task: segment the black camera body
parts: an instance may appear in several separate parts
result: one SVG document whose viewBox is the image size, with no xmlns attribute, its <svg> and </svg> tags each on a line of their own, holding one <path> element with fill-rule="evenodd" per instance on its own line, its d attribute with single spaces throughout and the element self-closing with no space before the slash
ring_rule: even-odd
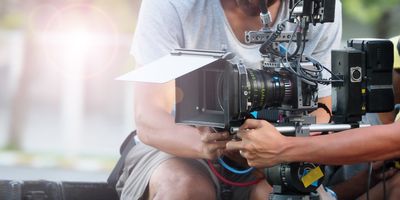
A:
<svg viewBox="0 0 400 200">
<path fill-rule="evenodd" d="M 334 22 L 335 4 L 336 0 L 290 0 L 289 5 L 290 11 L 288 21 L 297 24 L 297 28 L 293 31 L 284 31 L 285 26 L 284 22 L 277 24 L 276 30 L 271 30 L 269 26 L 270 20 L 269 13 L 262 9 L 260 15 L 263 26 L 260 30 L 245 32 L 245 42 L 252 44 L 260 44 L 261 69 L 256 69 L 245 66 L 243 62 L 233 61 L 231 53 L 218 51 L 192 50 L 178 50 L 172 54 L 178 56 L 191 55 L 213 57 L 213 61 L 186 74 L 175 79 L 177 98 L 175 122 L 190 125 L 214 127 L 224 129 L 234 134 L 247 118 L 253 118 L 266 120 L 273 123 L 282 134 L 292 136 L 307 136 L 312 132 L 327 132 L 340 131 L 360 127 L 361 116 L 368 112 L 380 112 L 392 110 L 394 106 L 391 73 L 393 61 L 393 45 L 388 40 L 368 39 L 357 39 L 348 41 L 348 48 L 344 50 L 337 50 L 332 52 L 332 71 L 327 69 L 314 59 L 303 55 L 308 32 L 309 24 Z M 268 197 L 273 200 L 288 199 L 319 199 L 315 191 L 321 184 L 324 177 L 323 166 L 311 163 L 300 162 L 298 163 L 283 163 L 264 170 L 267 180 L 273 187 L 273 193 Z M 336 89 L 334 93 L 333 123 L 322 125 L 315 125 L 316 118 L 309 114 L 320 106 L 330 112 L 327 107 L 321 106 L 318 102 L 318 84 L 332 85 Z M 320 175 L 307 184 L 302 180 L 309 173 L 319 171 Z M 324 70 L 332 75 L 329 80 L 321 75 Z M 296 49 L 290 52 L 290 48 L 292 43 L 296 43 Z"/>
<path fill-rule="evenodd" d="M 266 67 L 262 69 L 252 69 L 247 67 L 241 62 L 235 63 L 230 60 L 231 54 L 220 51 L 202 51 L 197 56 L 208 56 L 218 58 L 216 61 L 176 79 L 176 87 L 180 89 L 177 95 L 184 94 L 176 106 L 176 122 L 193 125 L 208 126 L 227 129 L 240 126 L 246 118 L 250 117 L 252 111 L 269 110 L 279 110 L 281 117 L 290 117 L 288 113 L 292 114 L 310 112 L 316 109 L 318 101 L 317 87 L 303 81 L 297 76 L 289 72 L 283 67 Z M 353 39 L 348 41 L 348 48 L 332 51 L 332 72 L 344 81 L 333 83 L 333 120 L 336 124 L 351 123 L 358 123 L 367 112 L 374 113 L 391 111 L 394 107 L 394 99 L 392 83 L 393 45 L 390 40 L 376 39 Z M 179 50 L 178 56 L 183 56 L 196 54 L 197 50 Z"/>
<path fill-rule="evenodd" d="M 259 118 L 278 123 L 288 122 L 294 125 L 298 123 L 305 124 L 315 123 L 315 118 L 309 117 L 308 114 L 318 108 L 318 83 L 330 84 L 330 80 L 323 80 L 321 71 L 323 67 L 316 61 L 311 60 L 302 55 L 307 40 L 307 32 L 309 24 L 334 22 L 336 0 L 309 0 L 305 1 L 291 0 L 289 4 L 290 15 L 288 21 L 299 24 L 300 29 L 292 31 L 283 31 L 285 24 L 277 24 L 277 30 L 272 30 L 267 27 L 269 13 L 260 13 L 261 18 L 265 26 L 260 30 L 246 32 L 245 41 L 251 44 L 261 44 L 260 53 L 263 58 L 262 69 L 252 69 L 240 62 L 232 62 L 226 52 L 202 50 L 177 50 L 172 54 L 178 56 L 191 55 L 217 57 L 216 61 L 180 77 L 176 78 L 177 96 L 178 101 L 176 107 L 176 122 L 192 125 L 210 126 L 229 130 L 233 127 L 239 127 L 246 118 L 259 117 L 250 114 L 254 111 L 261 111 L 266 114 Z M 296 42 L 296 50 L 291 52 L 285 49 L 282 53 L 280 44 L 287 43 L 289 48 L 292 42 Z"/>
<path fill-rule="evenodd" d="M 309 119 L 309 113 L 318 108 L 318 87 L 297 74 L 301 67 L 310 69 L 314 65 L 305 66 L 307 62 L 297 63 L 296 71 L 292 71 L 276 62 L 269 62 L 271 67 L 264 67 L 260 69 L 252 69 L 247 67 L 241 62 L 232 62 L 232 54 L 220 51 L 177 50 L 173 53 L 177 56 L 193 55 L 212 57 L 216 60 L 176 79 L 177 98 L 175 121 L 179 123 L 190 125 L 215 127 L 224 129 L 234 133 L 233 128 L 238 127 L 248 118 L 263 119 L 274 123 L 282 134 L 293 136 L 304 136 L 313 131 L 338 131 L 360 127 L 361 116 L 368 112 L 382 112 L 394 110 L 394 99 L 392 83 L 393 45 L 389 40 L 373 39 L 354 39 L 348 41 L 348 48 L 341 50 L 333 50 L 332 55 L 332 76 L 341 79 L 331 83 L 334 88 L 333 97 L 333 123 L 324 125 L 316 125 L 316 129 L 312 128 L 315 123 L 315 119 Z M 319 168 L 323 171 L 323 167 L 316 164 L 300 162 L 301 163 L 285 163 L 264 170 L 269 183 L 274 186 L 274 193 L 270 198 L 275 199 L 285 199 L 307 195 L 313 198 L 314 192 L 321 183 L 322 179 L 316 180 L 313 184 L 305 186 L 301 179 L 307 171 Z M 271 121 L 271 116 L 254 116 L 252 112 L 261 110 L 273 113 L 276 121 Z M 289 134 L 283 130 L 281 126 L 291 126 L 292 128 Z"/>
<path fill-rule="evenodd" d="M 250 116 L 252 112 L 263 110 L 278 110 L 282 111 L 281 116 L 285 116 L 289 113 L 301 113 L 316 110 L 318 101 L 317 86 L 308 84 L 300 80 L 300 78 L 281 67 L 268 67 L 261 69 L 252 69 L 247 67 L 241 62 L 235 63 L 225 58 L 227 53 L 215 51 L 210 51 L 205 55 L 203 50 L 198 56 L 208 56 L 219 57 L 216 61 L 176 79 L 176 87 L 179 91 L 176 98 L 181 99 L 176 106 L 176 122 L 192 125 L 217 127 L 228 130 L 232 127 L 238 127 L 243 123 L 245 119 L 254 116 Z M 193 55 L 197 51 L 193 50 L 175 50 L 179 52 L 178 56 L 183 56 L 187 54 Z M 179 96 L 184 93 L 183 97 Z"/>
<path fill-rule="evenodd" d="M 307 0 L 309 1 L 290 0 L 289 2 L 289 6 L 290 10 L 294 10 L 292 16 L 294 17 L 289 20 L 294 23 L 294 18 L 298 17 L 298 16 L 307 18 L 306 22 L 311 23 L 314 25 L 318 23 L 333 22 L 334 22 L 335 12 L 335 0 Z"/>
<path fill-rule="evenodd" d="M 336 96 L 333 106 L 333 116 L 335 123 L 356 123 L 361 121 L 361 117 L 367 113 L 387 112 L 394 110 L 394 98 L 392 82 L 393 58 L 393 45 L 390 40 L 376 39 L 353 39 L 348 41 L 347 48 L 340 50 L 336 50 L 332 51 L 332 69 L 334 73 L 343 78 L 343 84 L 334 84 L 335 89 L 333 96 Z"/>
</svg>

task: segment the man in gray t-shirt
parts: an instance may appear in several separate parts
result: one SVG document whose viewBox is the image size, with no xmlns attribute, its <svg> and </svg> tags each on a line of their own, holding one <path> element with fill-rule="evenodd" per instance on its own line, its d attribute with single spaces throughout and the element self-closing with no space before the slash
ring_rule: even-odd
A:
<svg viewBox="0 0 400 200">
<path fill-rule="evenodd" d="M 160 198 L 165 199 L 219 199 L 220 185 L 216 177 L 209 172 L 209 168 L 204 163 L 204 159 L 213 160 L 220 156 L 224 150 L 228 137 L 228 133 L 214 133 L 207 128 L 197 128 L 175 124 L 171 113 L 175 104 L 175 89 L 174 80 L 165 84 L 155 84 L 135 83 L 135 119 L 138 135 L 137 143 L 128 155 L 125 164 L 125 168 L 117 185 L 122 199 Z M 237 59 L 242 59 L 247 67 L 260 68 L 261 58 L 259 51 L 259 45 L 250 45 L 244 44 L 244 32 L 250 30 L 258 30 L 262 27 L 259 16 L 258 0 L 143 0 L 131 52 L 134 56 L 138 67 L 145 65 L 170 53 L 173 49 L 180 48 L 220 50 L 224 49 L 235 53 Z M 336 0 L 335 22 L 310 26 L 309 38 L 304 51 L 305 55 L 311 56 L 330 69 L 330 51 L 334 48 L 338 48 L 341 36 L 341 2 Z M 233 194 L 233 199 L 265 199 L 272 189 L 264 180 L 255 185 L 243 188 L 231 187 Z M 282 0 L 270 0 L 267 4 L 272 17 L 273 30 L 278 23 L 289 17 L 288 1 Z M 331 104 L 330 95 L 332 89 L 328 86 L 319 86 L 319 102 L 325 103 L 329 108 Z M 318 109 L 315 113 L 318 122 L 327 122 L 329 117 L 324 111 Z M 229 176 L 234 181 L 247 181 L 256 178 L 252 176 L 242 177 Z M 295 25 L 288 24 L 284 29 L 294 31 Z"/>
</svg>

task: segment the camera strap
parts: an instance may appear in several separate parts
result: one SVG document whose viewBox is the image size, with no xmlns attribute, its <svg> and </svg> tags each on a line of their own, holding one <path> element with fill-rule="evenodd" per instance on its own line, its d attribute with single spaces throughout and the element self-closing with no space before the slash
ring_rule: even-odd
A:
<svg viewBox="0 0 400 200">
<path fill-rule="evenodd" d="M 115 186 L 119 179 L 123 171 L 125 160 L 130 150 L 136 145 L 135 138 L 136 134 L 136 130 L 129 134 L 120 147 L 120 153 L 121 157 L 119 159 L 117 163 L 113 169 L 107 180 L 107 183 L 112 186 L 115 187 Z"/>
<path fill-rule="evenodd" d="M 322 108 L 323 109 L 328 113 L 330 117 L 329 122 L 330 124 L 332 121 L 332 114 L 330 110 L 326 105 L 322 103 L 318 103 L 318 108 Z"/>
</svg>

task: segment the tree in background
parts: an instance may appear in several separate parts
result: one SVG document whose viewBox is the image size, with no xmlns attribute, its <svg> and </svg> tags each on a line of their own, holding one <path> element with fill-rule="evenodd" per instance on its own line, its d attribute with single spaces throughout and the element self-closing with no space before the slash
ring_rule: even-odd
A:
<svg viewBox="0 0 400 200">
<path fill-rule="evenodd" d="M 364 24 L 370 24 L 373 26 L 373 30 L 375 30 L 375 36 L 382 38 L 388 38 L 389 31 L 392 29 L 390 21 L 393 19 L 393 15 L 400 10 L 400 0 L 342 0 L 344 10 L 345 14 Z"/>
</svg>

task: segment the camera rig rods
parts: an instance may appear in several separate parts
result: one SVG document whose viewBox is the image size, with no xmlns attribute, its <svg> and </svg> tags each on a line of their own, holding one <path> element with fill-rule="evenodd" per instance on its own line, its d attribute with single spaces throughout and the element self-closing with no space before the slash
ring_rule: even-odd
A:
<svg viewBox="0 0 400 200">
<path fill-rule="evenodd" d="M 361 128 L 368 127 L 371 125 L 367 124 L 310 124 L 312 125 L 286 126 L 280 126 L 274 127 L 281 133 L 294 133 L 298 131 L 305 132 L 338 132 L 355 128 Z M 240 128 L 236 127 L 231 127 L 230 132 L 233 134 L 238 132 Z"/>
</svg>

